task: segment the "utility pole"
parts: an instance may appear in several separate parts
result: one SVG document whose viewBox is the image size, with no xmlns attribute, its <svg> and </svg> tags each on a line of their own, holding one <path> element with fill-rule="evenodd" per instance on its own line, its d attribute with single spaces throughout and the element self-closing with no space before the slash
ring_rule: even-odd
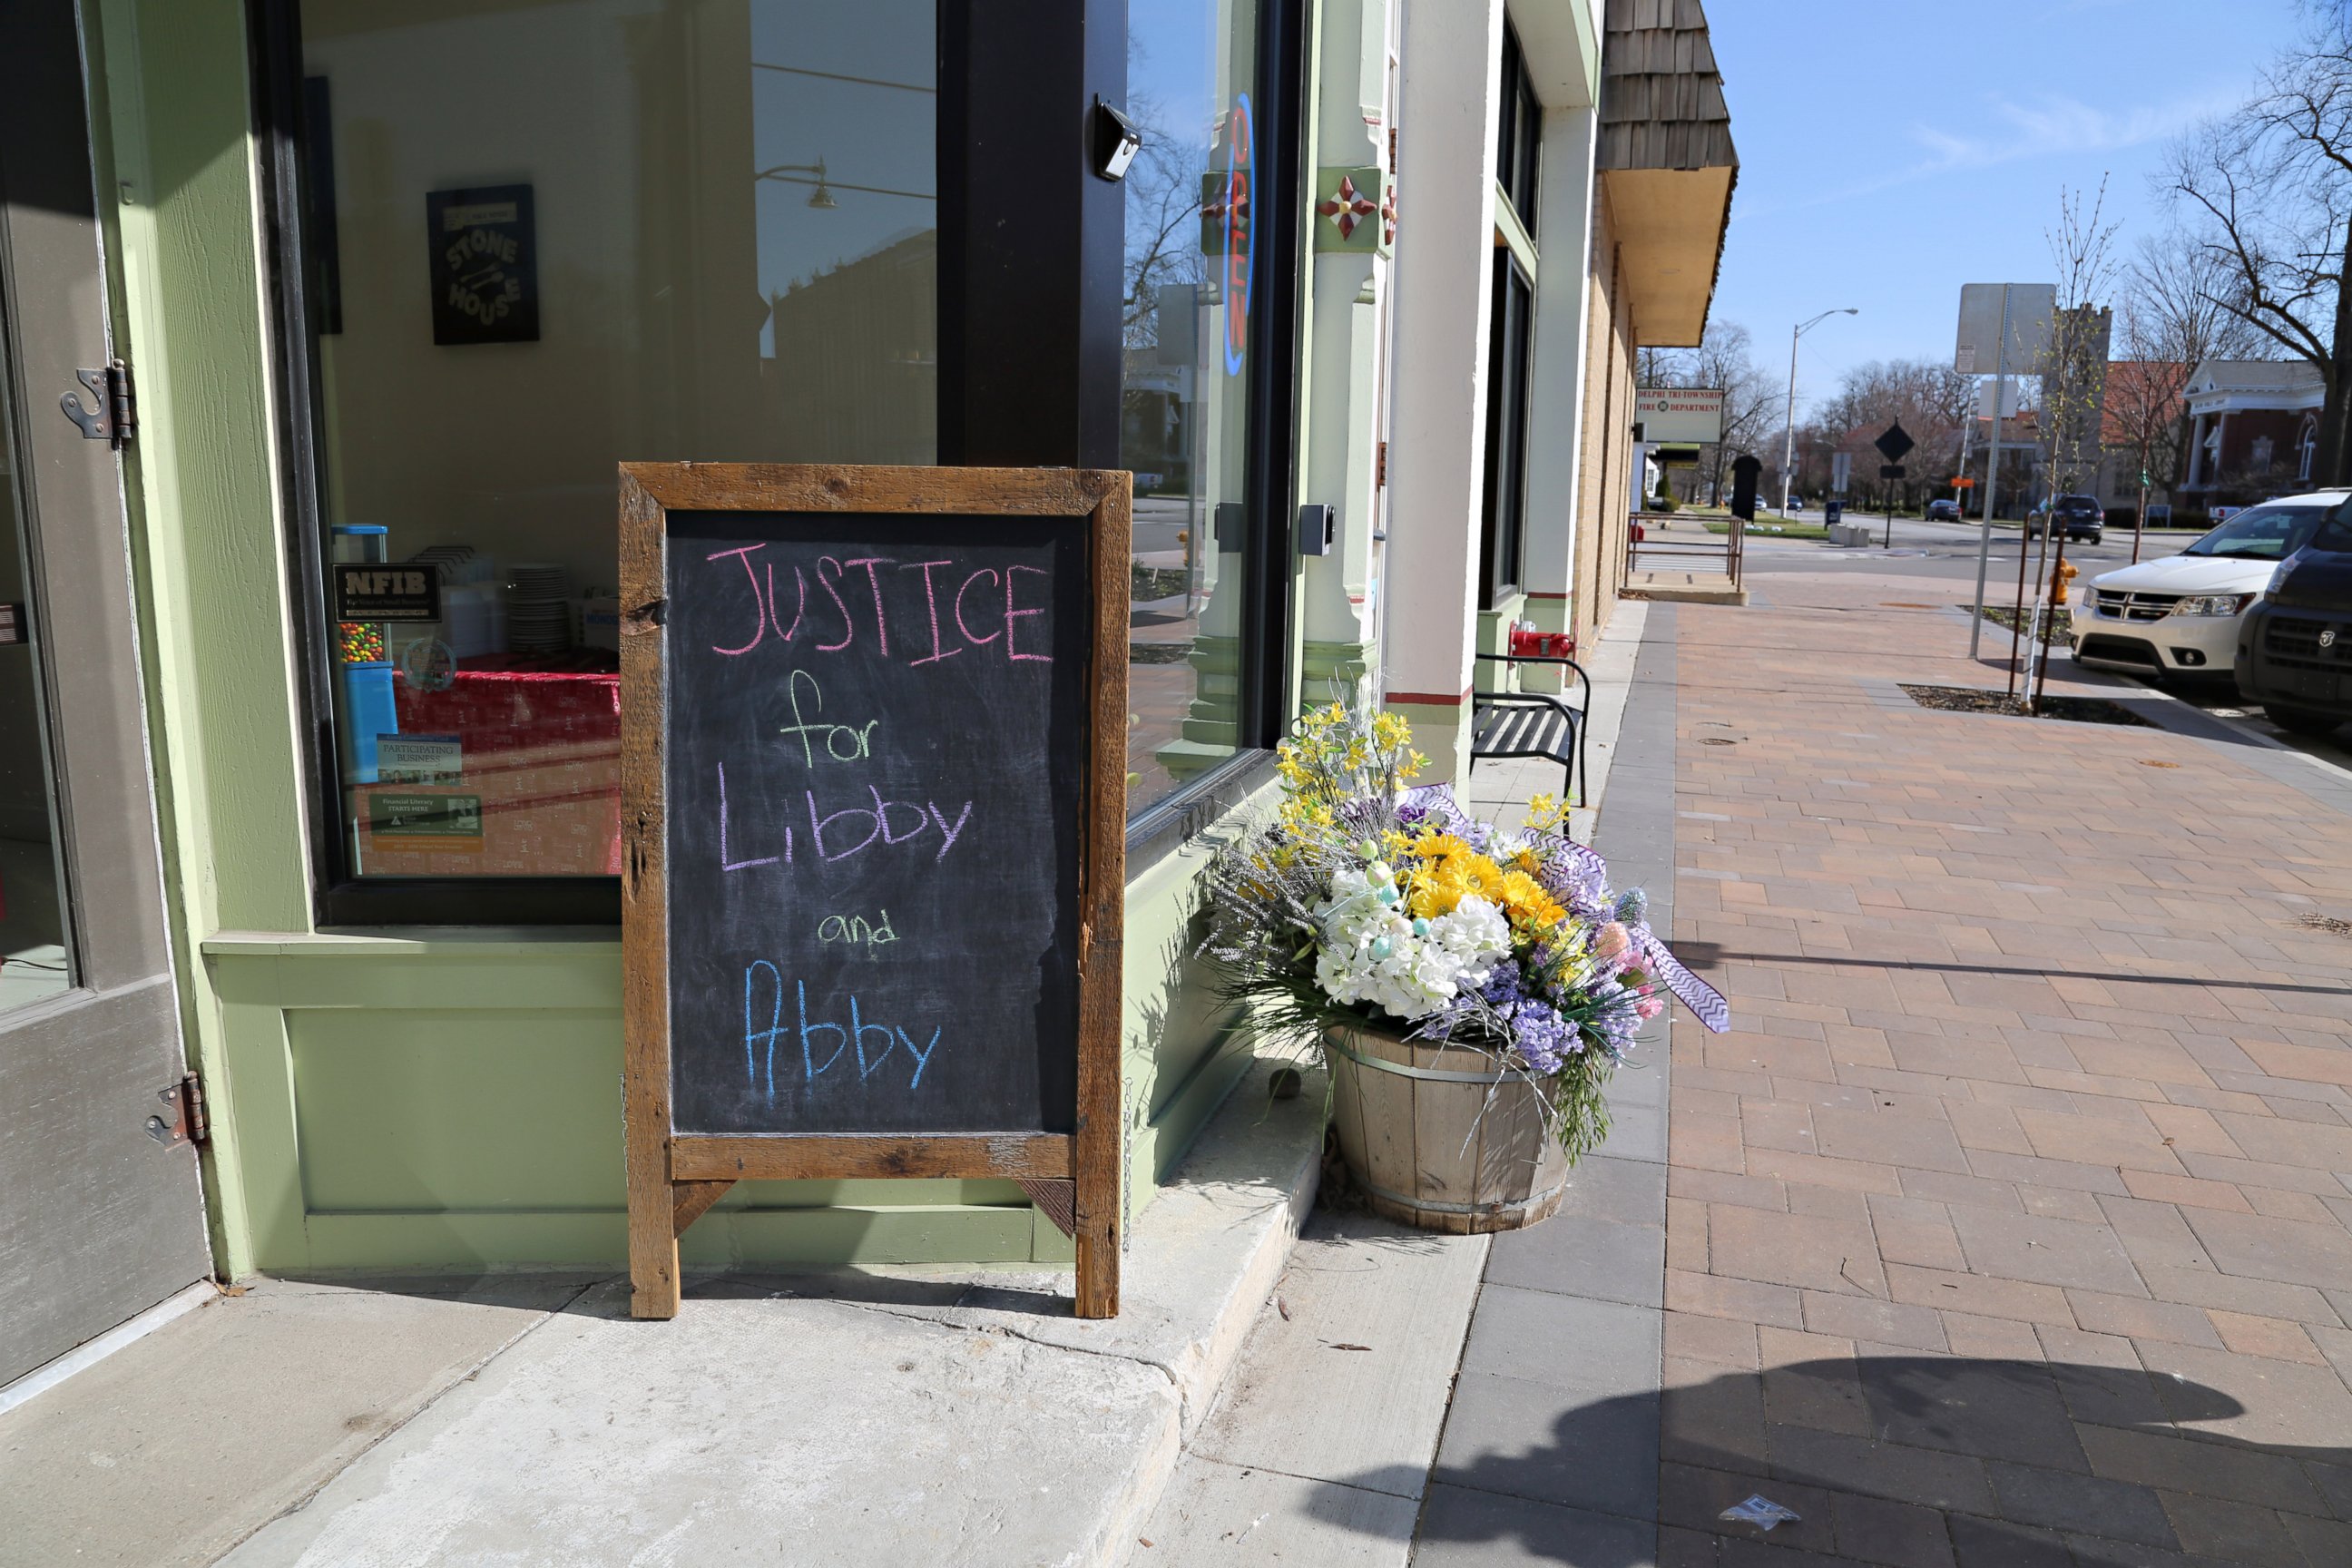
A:
<svg viewBox="0 0 2352 1568">
<path fill-rule="evenodd" d="M 1842 313 L 1851 315 L 1858 314 L 1858 308 L 1842 308 L 1825 311 L 1792 328 L 1782 475 L 1779 510 L 1786 514 L 1789 489 L 1793 480 L 1793 450 L 1794 443 L 1793 411 L 1799 340 L 1804 332 L 1831 315 Z"/>
<path fill-rule="evenodd" d="M 1985 594 L 2000 450 L 2002 407 L 2005 396 L 2007 360 L 2010 334 L 2011 285 L 2004 284 L 1996 373 L 1996 386 L 1989 446 L 1988 469 L 1983 500 L 1979 555 L 1969 653 L 1972 661 L 1978 658 L 1984 617 Z"/>
</svg>

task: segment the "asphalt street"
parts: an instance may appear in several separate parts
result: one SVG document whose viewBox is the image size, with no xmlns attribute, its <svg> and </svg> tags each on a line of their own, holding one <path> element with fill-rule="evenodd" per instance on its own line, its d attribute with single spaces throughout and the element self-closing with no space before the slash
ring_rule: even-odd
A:
<svg viewBox="0 0 2352 1568">
<path fill-rule="evenodd" d="M 1979 524 L 1953 525 L 1898 518 L 1894 524 L 1892 547 L 1834 547 L 1811 541 L 1782 541 L 1750 532 L 1746 545 L 1745 573 L 1769 596 L 1769 579 L 1775 574 L 1812 574 L 1850 569 L 1932 580 L 1955 606 L 1965 609 L 1973 596 L 1979 543 Z M 2259 708 L 2246 705 L 2225 675 L 2194 679 L 2175 678 L 2160 684 L 2168 694 L 2280 743 L 2342 768 L 2352 769 L 2352 724 L 2319 739 L 2292 735 L 2268 721 Z M 2041 560 L 2041 541 L 2022 542 L 2018 530 L 1997 528 L 1993 531 L 1987 580 L 1987 602 L 1999 606 L 2015 602 L 2021 542 L 2034 552 L 2029 570 Z M 2092 577 L 2131 563 L 2130 533 L 2110 529 L 2102 543 L 2070 542 L 2065 556 L 2081 570 L 2074 586 L 2079 591 Z M 2197 536 L 2187 532 L 2147 536 L 2139 557 L 2145 562 L 2176 553 Z M 2006 646 L 2006 633 L 1988 624 L 1986 649 Z M 1885 525 L 1885 518 L 1848 512 L 1844 521 Z M 1797 521 L 1819 522 L 1820 513 L 1811 511 Z"/>
<path fill-rule="evenodd" d="M 1759 543 L 1775 543 L 1769 535 L 1748 534 L 1748 571 L 1815 570 L 1824 557 L 1860 562 L 1902 552 L 1925 560 L 1915 574 L 1939 577 L 1965 576 L 1973 584 L 1981 524 L 1939 524 L 1898 517 L 1892 525 L 1892 551 L 1878 548 L 1874 542 L 1887 537 L 1885 515 L 1848 510 L 1843 521 L 1873 529 L 1874 547 L 1840 548 L 1798 543 L 1810 553 L 1783 561 L 1758 552 Z M 2132 563 L 2131 539 L 2127 531 L 2109 530 L 2099 545 L 2070 541 L 2065 554 L 2087 576 Z M 2018 528 L 1995 526 L 1990 544 L 1988 600 L 2000 600 L 1992 586 L 2005 582 L 2013 600 L 2021 543 L 2029 542 L 2037 561 L 2042 552 L 2042 541 L 2023 542 Z M 2148 534 L 2139 556 L 2144 561 L 2174 554 L 2198 536 L 2191 532 Z M 1821 512 L 1799 513 L 1794 521 L 1819 526 Z"/>
</svg>

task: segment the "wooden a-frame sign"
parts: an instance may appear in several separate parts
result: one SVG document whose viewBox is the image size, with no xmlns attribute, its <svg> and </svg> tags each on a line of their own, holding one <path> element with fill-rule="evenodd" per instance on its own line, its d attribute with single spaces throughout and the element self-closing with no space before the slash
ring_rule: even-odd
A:
<svg viewBox="0 0 2352 1568">
<path fill-rule="evenodd" d="M 679 1235 L 740 1180 L 1010 1178 L 1076 1243 L 1077 1316 L 1118 1311 L 1121 1216 L 1120 1012 L 1131 476 L 1118 471 L 625 463 L 620 471 L 625 1110 L 633 1315 L 668 1319 L 680 1306 Z"/>
</svg>

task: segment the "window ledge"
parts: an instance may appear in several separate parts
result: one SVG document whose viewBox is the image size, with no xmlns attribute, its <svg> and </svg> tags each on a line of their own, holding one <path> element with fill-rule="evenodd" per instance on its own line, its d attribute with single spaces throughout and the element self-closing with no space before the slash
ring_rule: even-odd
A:
<svg viewBox="0 0 2352 1568">
<path fill-rule="evenodd" d="M 607 927 L 421 927 L 341 928 L 311 932 L 221 931 L 201 942 L 202 952 L 211 956 L 386 956 L 441 954 L 481 957 L 544 952 L 551 947 L 590 947 L 619 951 L 620 931 Z"/>
</svg>

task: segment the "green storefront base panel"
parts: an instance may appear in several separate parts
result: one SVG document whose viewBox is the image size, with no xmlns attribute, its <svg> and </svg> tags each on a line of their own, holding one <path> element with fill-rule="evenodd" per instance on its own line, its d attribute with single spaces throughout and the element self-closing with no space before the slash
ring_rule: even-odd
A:
<svg viewBox="0 0 2352 1568">
<path fill-rule="evenodd" d="M 304 1205 L 308 1212 L 625 1209 L 619 1016 L 614 1013 L 552 1010 L 513 1011 L 402 1010 L 364 1007 L 287 1011 Z"/>
<path fill-rule="evenodd" d="M 696 1223 L 680 1241 L 686 1268 L 819 1268 L 851 1264 L 1067 1262 L 1038 1248 L 1031 1210 L 1025 1207 L 975 1208 L 962 1205 L 909 1205 L 887 1207 L 835 1207 L 714 1212 Z M 619 1271 L 626 1266 L 626 1214 L 615 1212 L 410 1213 L 313 1213 L 306 1217 L 307 1262 L 265 1264 L 269 1271 L 284 1273 L 400 1268 L 457 1271 L 478 1268 L 544 1267 Z"/>
<path fill-rule="evenodd" d="M 235 1089 L 236 1147 L 248 1207 L 238 1217 L 259 1270 L 619 1265 L 624 1258 L 618 942 L 557 933 L 301 934 L 239 932 L 204 944 Z M 688 1233 L 685 1257 L 698 1266 L 817 1266 L 859 1262 L 1069 1262 L 1071 1245 L 1006 1182 L 744 1184 Z M 1200 861 L 1188 853 L 1148 868 L 1129 889 L 1125 1012 L 1129 1212 L 1146 1205 L 1249 1063 L 1192 954 L 1192 884 Z"/>
</svg>

